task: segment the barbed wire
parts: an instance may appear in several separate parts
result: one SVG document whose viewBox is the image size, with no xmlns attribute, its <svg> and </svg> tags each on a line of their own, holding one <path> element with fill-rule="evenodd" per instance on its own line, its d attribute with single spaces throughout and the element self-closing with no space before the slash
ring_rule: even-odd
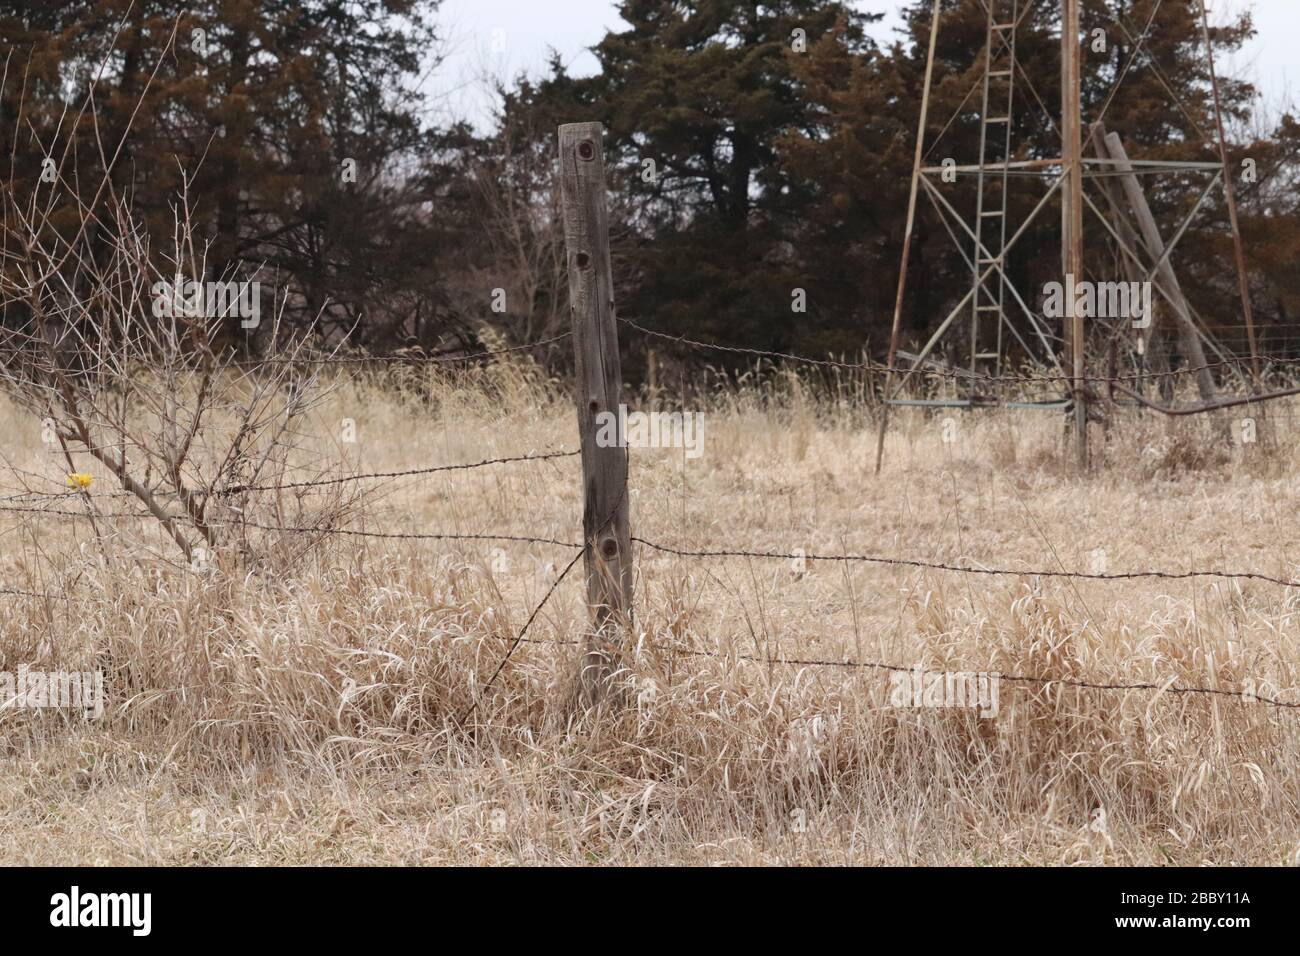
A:
<svg viewBox="0 0 1300 956">
<path fill-rule="evenodd" d="M 299 526 L 261 523 L 249 520 L 216 520 L 207 523 L 214 527 L 229 526 L 253 528 L 259 530 L 309 534 L 334 535 L 393 540 L 456 540 L 479 541 L 506 541 L 518 543 L 544 544 L 568 548 L 582 548 L 580 543 L 536 536 L 481 533 L 410 532 L 370 531 L 359 529 L 332 528 L 327 526 Z"/>
<path fill-rule="evenodd" d="M 583 555 L 585 548 L 578 546 L 573 556 L 560 573 L 555 578 L 546 592 L 530 614 L 523 626 L 472 704 L 458 722 L 462 725 L 475 712 L 482 697 L 492 686 L 520 644 L 526 640 L 526 634 L 536 618 L 558 588 L 561 583 Z"/>
<path fill-rule="evenodd" d="M 617 320 L 645 335 L 667 340 L 679 344 L 729 353 L 752 355 L 764 358 L 774 358 L 812 365 L 854 370 L 875 370 L 873 363 L 847 362 L 828 359 L 817 359 L 779 351 L 763 350 L 709 343 L 645 328 L 629 318 L 619 316 Z M 878 368 L 883 371 L 886 365 Z M 976 378 L 973 373 L 966 373 Z"/>
<path fill-rule="evenodd" d="M 734 556 L 831 561 L 862 561 L 966 573 L 1116 580 L 1149 577 L 1177 579 L 1204 576 L 1257 579 L 1295 587 L 1297 583 L 1251 572 L 1194 571 L 1190 572 L 1145 571 L 1110 574 L 1058 571 L 990 569 L 908 559 L 894 559 L 860 555 L 827 555 L 745 551 L 741 550 L 691 551 L 670 547 L 635 536 L 630 540 L 663 552 L 686 557 L 729 557 Z M 520 535 L 374 532 L 349 529 L 291 527 L 242 522 L 248 526 L 281 531 L 359 535 L 367 537 L 520 542 L 546 544 L 574 549 L 574 554 L 533 609 L 520 631 L 460 723 L 473 714 L 483 693 L 490 688 L 521 643 L 575 645 L 582 643 L 575 640 L 527 638 L 529 628 L 585 551 L 583 545 L 554 539 Z M 1100 681 L 1030 675 L 989 673 L 1001 681 L 1047 687 L 1054 685 L 1101 691 L 1152 691 L 1183 695 L 1213 695 L 1293 710 L 1300 709 L 1300 702 L 1288 702 L 1251 693 L 1249 700 L 1243 692 L 1219 688 L 1178 686 L 1172 683 Z M 715 659 L 736 659 L 764 665 L 879 670 L 894 672 L 913 672 L 924 665 L 908 665 L 869 660 L 834 660 L 819 658 L 778 656 L 762 657 L 751 654 L 729 654 L 649 643 L 652 648 L 669 653 Z M 71 600 L 67 595 L 0 587 L 0 594 L 28 596 L 46 599 Z"/>
<path fill-rule="evenodd" d="M 372 472 L 326 479 L 306 480 L 294 482 L 256 485 L 238 485 L 215 490 L 215 495 L 229 495 L 260 491 L 274 491 L 295 488 L 335 485 L 357 480 L 387 479 L 473 469 L 498 464 L 528 461 L 542 461 L 579 456 L 580 450 L 559 451 L 484 459 L 476 462 L 383 472 Z"/>
<path fill-rule="evenodd" d="M 10 588 L 0 588 L 0 595 L 19 596 L 24 596 L 49 600 L 58 600 L 69 601 L 72 599 L 68 595 L 22 589 Z"/>
<path fill-rule="evenodd" d="M 6 505 L 0 507 L 1 513 L 24 513 L 42 515 L 72 517 L 86 519 L 103 519 L 107 520 L 136 519 L 177 520 L 189 517 L 179 513 L 160 516 L 148 511 L 132 512 L 97 512 L 90 510 L 79 511 L 48 507 L 31 507 Z"/>
<path fill-rule="evenodd" d="M 643 334 L 690 347 L 771 359 L 778 359 L 807 365 L 886 374 L 891 370 L 887 363 L 868 361 L 849 362 L 830 359 L 819 359 L 787 352 L 723 345 L 662 332 L 647 328 L 626 317 L 619 317 L 620 322 Z M 892 370 L 895 374 L 914 374 L 935 378 L 960 379 L 969 383 L 985 385 L 1019 384 L 1074 383 L 1073 375 L 1046 372 L 1027 375 L 998 374 L 991 375 L 954 368 L 938 368 L 932 365 L 895 365 Z M 1104 384 L 1110 381 L 1153 381 L 1202 372 L 1243 367 L 1249 364 L 1249 359 L 1222 360 L 1162 371 L 1150 370 L 1139 373 L 1126 373 L 1113 377 L 1084 374 L 1079 380 L 1091 384 Z M 1260 355 L 1261 363 L 1288 366 L 1300 366 L 1300 357 Z"/>
<path fill-rule="evenodd" d="M 1286 587 L 1300 587 L 1300 581 L 1276 577 L 1253 571 L 1236 572 L 1213 569 L 1175 572 L 1156 569 L 1111 573 L 1094 573 L 1063 570 L 992 568 L 906 558 L 896 558 L 857 554 L 824 555 L 805 553 L 743 550 L 739 549 L 687 550 L 662 544 L 634 535 L 631 540 L 654 550 L 684 557 L 744 557 L 764 559 L 871 563 L 961 573 L 1000 576 L 1020 576 L 1111 581 L 1149 578 L 1179 580 L 1203 577 L 1254 580 Z"/>
<path fill-rule="evenodd" d="M 993 567 L 911 558 L 853 553 L 833 554 L 737 549 L 688 549 L 665 544 L 638 536 L 631 536 L 632 542 L 662 553 L 691 558 L 730 558 L 737 557 L 774 560 L 862 563 L 964 574 L 1033 577 L 1075 580 L 1116 581 L 1147 579 L 1180 580 L 1211 578 L 1226 580 L 1252 580 L 1288 588 L 1300 588 L 1300 581 L 1253 571 L 1234 571 L 1219 569 L 1195 569 L 1183 571 L 1148 569 L 1112 573 L 1026 568 Z M 581 543 L 542 536 L 483 533 L 411 532 L 342 528 L 325 525 L 292 525 L 242 519 L 214 519 L 204 522 L 211 527 L 238 527 L 286 533 L 345 536 L 393 540 L 491 540 L 550 545 L 569 548 L 582 548 Z M 100 518 L 157 519 L 152 513 L 100 513 L 3 506 L 0 512 L 10 511 L 65 515 L 91 519 Z M 167 516 L 182 521 L 188 516 L 177 514 Z"/>
<path fill-rule="evenodd" d="M 361 355 L 311 352 L 293 356 L 280 357 L 276 356 L 222 363 L 222 367 L 239 368 L 255 368 L 266 365 L 291 364 L 341 365 L 350 364 L 391 363 L 424 364 L 452 364 L 525 351 L 556 343 L 573 335 L 570 329 L 551 337 L 518 345 L 466 353 L 449 352 L 426 354 L 414 348 L 407 352 Z"/>
<path fill-rule="evenodd" d="M 1072 678 L 988 672 L 1000 681 L 1048 687 L 1052 685 L 1102 691 L 1152 691 L 1182 695 L 1211 695 L 1292 710 L 1300 709 L 1300 702 L 1289 702 L 1252 693 L 1248 698 L 1244 692 L 1225 689 L 1149 682 L 1090 681 Z M 764 665 L 851 669 L 867 669 L 907 673 L 928 669 L 919 663 L 909 665 L 869 660 L 835 660 L 820 658 L 778 656 L 762 657 L 748 653 L 734 654 L 645 642 L 645 646 L 667 653 L 719 660 L 733 659 Z M 579 646 L 584 642 L 574 639 L 542 639 L 526 637 L 529 629 L 583 553 L 582 546 L 576 546 L 574 555 L 553 581 L 512 641 L 511 646 L 481 690 L 480 695 L 490 689 L 520 643 L 546 645 Z M 11 588 L 0 588 L 0 595 L 24 596 L 50 600 L 71 601 L 70 595 Z M 496 540 L 532 540 L 555 544 L 565 544 L 547 539 L 522 539 L 512 536 L 461 536 L 478 540 L 486 538 Z M 478 698 L 461 719 L 462 725 L 478 706 Z"/>
<path fill-rule="evenodd" d="M 1289 710 L 1300 710 L 1300 702 L 1291 702 L 1256 694 L 1218 688 L 1176 685 L 1169 681 L 1161 683 L 1149 682 L 1090 681 L 1072 678 L 981 672 L 1010 683 L 1035 685 L 1048 688 L 1052 685 L 1102 691 L 1153 691 L 1181 695 L 1209 695 L 1234 699 L 1242 703 L 1257 703 Z M 924 673 L 948 673 L 928 668 L 919 663 L 909 665 L 869 660 L 838 660 L 781 656 L 763 657 L 748 653 L 731 654 L 694 648 L 688 648 L 645 641 L 641 645 L 664 653 L 718 660 L 738 660 L 761 665 L 808 667 L 836 669 L 868 669 L 900 673 L 913 673 L 920 669 Z M 529 638 L 520 633 L 514 643 L 528 643 L 537 645 L 582 646 L 582 640 L 567 638 Z"/>
<path fill-rule="evenodd" d="M 253 492 L 275 491 L 308 487 L 337 485 L 356 481 L 399 478 L 473 469 L 500 464 L 530 461 L 543 461 L 580 456 L 580 450 L 564 450 L 484 459 L 472 462 L 379 472 L 368 472 L 321 479 L 310 479 L 291 482 L 239 485 L 215 489 L 213 495 L 224 496 Z M 136 494 L 130 491 L 88 492 L 77 488 L 53 492 L 25 491 L 0 498 L 0 502 L 54 500 L 138 498 Z M 19 511 L 25 509 L 0 507 L 0 511 Z M 28 509 L 54 514 L 64 512 L 40 509 Z M 155 494 L 163 493 L 160 489 L 151 491 Z M 65 512 L 81 516 L 82 512 Z M 196 492 L 196 496 L 203 497 L 202 493 Z"/>
<path fill-rule="evenodd" d="M 1191 687 L 1145 682 L 1092 682 L 1069 678 L 1059 678 L 997 673 L 997 678 L 1002 681 L 1040 685 L 1057 685 L 1104 691 L 1155 690 L 1169 693 L 1189 695 L 1205 694 L 1244 699 L 1241 692 L 1219 688 Z M 837 661 L 822 659 L 781 657 L 765 658 L 750 654 L 740 654 L 735 657 L 756 663 L 778 665 L 876 669 L 892 672 L 914 672 L 919 668 L 926 670 L 920 664 L 906 665 L 874 661 Z M 1254 695 L 1252 700 L 1272 706 L 1291 709 L 1300 709 L 1300 702 L 1290 702 Z M 687 649 L 677 649 L 677 653 L 717 658 L 727 656 L 711 652 Z"/>
</svg>

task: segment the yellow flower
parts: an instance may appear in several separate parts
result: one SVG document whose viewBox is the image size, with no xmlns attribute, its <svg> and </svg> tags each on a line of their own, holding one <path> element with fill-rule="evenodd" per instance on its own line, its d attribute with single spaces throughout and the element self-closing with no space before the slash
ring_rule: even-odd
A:
<svg viewBox="0 0 1300 956">
<path fill-rule="evenodd" d="M 75 473 L 67 475 L 66 485 L 71 488 L 86 489 L 90 487 L 93 481 L 93 476 L 85 473 Z"/>
</svg>

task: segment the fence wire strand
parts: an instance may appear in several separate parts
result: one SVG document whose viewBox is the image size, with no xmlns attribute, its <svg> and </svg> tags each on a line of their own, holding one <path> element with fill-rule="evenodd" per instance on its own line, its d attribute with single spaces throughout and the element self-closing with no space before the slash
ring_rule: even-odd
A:
<svg viewBox="0 0 1300 956">
<path fill-rule="evenodd" d="M 849 362 L 830 359 L 819 359 L 787 352 L 723 345 L 650 329 L 626 317 L 618 317 L 621 323 L 644 335 L 692 348 L 742 355 L 763 359 L 788 361 L 806 365 L 885 374 L 891 370 L 887 363 L 867 361 Z M 968 383 L 981 385 L 1074 383 L 1074 375 L 1051 373 L 989 375 L 958 368 L 941 368 L 930 365 L 905 366 L 900 364 L 893 367 L 895 373 L 907 373 L 933 378 L 959 379 Z M 1114 376 L 1083 375 L 1080 380 L 1091 384 L 1104 384 L 1110 381 L 1155 381 L 1202 372 L 1244 367 L 1249 363 L 1239 359 L 1227 359 L 1198 365 L 1160 371 L 1148 370 L 1138 373 L 1125 373 Z M 1300 365 L 1300 357 L 1260 355 L 1259 362 L 1288 367 Z"/>
<path fill-rule="evenodd" d="M 1145 579 L 1182 580 L 1202 578 L 1257 581 L 1287 588 L 1300 587 L 1299 581 L 1253 571 L 1148 569 L 1108 573 L 1039 569 L 1016 569 L 866 554 L 821 554 L 739 549 L 692 550 L 633 535 L 630 541 L 657 552 L 683 558 L 738 558 L 860 563 L 965 574 L 1105 581 Z M 553 546 L 575 550 L 573 555 L 534 608 L 461 722 L 469 719 L 521 643 L 577 645 L 577 640 L 529 638 L 529 629 L 586 550 L 581 543 L 542 536 L 483 533 L 373 531 L 324 525 L 290 525 L 242 519 L 206 521 L 210 527 L 234 527 L 276 532 L 396 540 L 504 542 Z M 523 461 L 545 461 L 581 455 L 581 451 L 565 450 L 484 459 L 474 462 L 288 482 L 235 485 L 213 490 L 213 496 L 224 497 L 248 493 L 338 485 L 350 482 L 421 476 Z M 91 493 L 84 489 L 53 493 L 24 491 L 0 498 L 0 512 L 66 516 L 85 519 L 159 519 L 151 512 L 98 512 L 27 506 L 39 501 L 136 497 L 130 491 Z M 1210 695 L 1247 700 L 1241 692 L 1219 688 L 1175 686 L 1172 682 L 1102 682 L 1012 674 L 996 676 L 1008 683 L 1102 691 L 1149 691 L 1182 695 Z M 865 660 L 861 661 L 726 653 L 648 644 L 663 652 L 716 659 L 732 659 L 768 665 L 912 672 L 921 666 Z M 719 345 L 654 331 L 624 317 L 623 323 L 644 334 L 685 346 L 833 368 L 883 372 L 889 367 L 878 363 L 814 359 L 790 353 Z M 395 361 L 460 362 L 524 350 L 557 342 L 572 334 L 568 331 L 552 338 L 513 347 L 460 355 L 332 356 L 281 361 L 343 364 Z M 1072 381 L 1072 376 L 983 376 L 958 369 L 916 367 L 917 374 L 964 379 L 981 384 Z M 1175 370 L 1086 380 L 1099 382 L 1166 377 L 1231 366 L 1239 363 L 1224 361 Z M 0 587 L 0 595 L 71 601 L 70 595 Z M 1249 700 L 1288 710 L 1300 709 L 1300 703 L 1252 695 Z M 1263 358 L 1277 365 L 1295 364 L 1300 358 Z M 188 516 L 176 513 L 167 518 L 184 521 Z"/>
</svg>

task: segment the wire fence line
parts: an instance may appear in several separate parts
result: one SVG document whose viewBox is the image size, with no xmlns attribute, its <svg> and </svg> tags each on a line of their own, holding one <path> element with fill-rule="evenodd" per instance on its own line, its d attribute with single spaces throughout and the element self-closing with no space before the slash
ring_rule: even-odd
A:
<svg viewBox="0 0 1300 956">
<path fill-rule="evenodd" d="M 998 681 L 1049 688 L 1053 686 L 1111 692 L 1140 692 L 1155 691 L 1163 694 L 1216 696 L 1288 710 L 1300 710 L 1300 703 L 1220 688 L 1175 685 L 1171 679 L 1164 682 L 1098 682 L 1069 678 L 997 673 Z M 763 665 L 790 667 L 810 667 L 854 670 L 865 669 L 912 674 L 919 668 L 935 673 L 918 663 L 909 665 L 869 660 L 836 660 L 820 658 L 778 656 L 762 657 L 747 653 L 735 654 L 647 642 L 643 645 L 667 654 L 718 660 L 738 660 Z M 571 638 L 536 638 L 527 636 L 530 628 L 584 552 L 578 546 L 571 559 L 553 580 L 540 601 L 533 608 L 521 629 L 511 640 L 511 645 L 469 709 L 459 720 L 462 725 L 476 710 L 482 697 L 493 685 L 507 663 L 521 644 L 584 647 L 586 642 Z M 71 595 L 0 587 L 0 594 L 70 602 Z"/>
<path fill-rule="evenodd" d="M 1093 682 L 1070 678 L 1062 678 L 998 673 L 999 681 L 1044 686 L 1055 685 L 1089 690 L 1112 691 L 1149 691 L 1185 695 L 1211 695 L 1246 700 L 1242 692 L 1223 689 L 1194 686 L 1178 686 L 1171 683 L 1135 682 Z M 872 669 L 903 673 L 915 671 L 923 666 L 919 664 L 908 665 L 873 661 L 840 661 L 812 658 L 776 657 L 764 658 L 749 653 L 734 656 L 754 663 L 786 666 Z M 1300 702 L 1289 702 L 1253 694 L 1249 700 L 1280 708 L 1300 709 Z M 693 656 L 720 658 L 728 655 L 692 649 L 680 649 L 675 652 Z"/>
<path fill-rule="evenodd" d="M 830 368 L 886 374 L 892 368 L 886 363 L 868 361 L 845 361 L 830 359 L 819 359 L 788 352 L 723 345 L 650 329 L 628 318 L 619 316 L 619 322 L 644 335 L 687 347 Z M 974 384 L 994 385 L 1003 384 L 1072 384 L 1075 376 L 1057 373 L 1007 374 L 990 375 L 957 368 L 942 368 L 927 363 L 914 366 L 894 365 L 892 371 L 896 374 L 905 373 L 934 378 L 958 379 Z M 1192 374 L 1207 370 L 1240 369 L 1250 364 L 1247 359 L 1228 359 L 1159 371 L 1149 370 L 1138 373 L 1125 373 L 1114 376 L 1082 375 L 1080 381 L 1095 385 L 1115 381 L 1154 381 Z M 1300 357 L 1259 355 L 1260 362 L 1287 367 L 1300 367 Z"/>
<path fill-rule="evenodd" d="M 354 365 L 377 364 L 454 364 L 521 352 L 553 344 L 569 338 L 573 332 L 569 329 L 550 337 L 517 345 L 471 352 L 450 351 L 427 354 L 418 348 L 396 353 L 355 355 L 339 353 L 303 352 L 293 356 L 272 356 L 224 363 L 224 367 L 237 368 L 256 368 L 268 365 Z"/>
<path fill-rule="evenodd" d="M 715 558 L 742 557 L 749 558 L 841 562 L 859 562 L 961 573 L 1112 581 L 1142 578 L 1181 579 L 1204 577 L 1259 580 L 1287 587 L 1299 587 L 1300 582 L 1253 572 L 1202 570 L 1179 572 L 1148 570 L 1109 574 L 1033 569 L 987 568 L 911 559 L 854 554 L 821 554 L 730 549 L 722 550 L 690 550 L 666 545 L 641 537 L 633 537 L 631 541 L 654 550 L 680 557 Z M 539 536 L 477 533 L 367 531 L 326 526 L 296 526 L 240 521 L 227 524 L 281 532 L 404 540 L 450 540 L 506 542 L 550 545 L 575 551 L 533 610 L 469 710 L 461 718 L 461 724 L 476 711 L 481 696 L 492 686 L 521 643 L 575 645 L 584 643 L 573 639 L 540 639 L 527 637 L 528 631 L 586 549 L 580 543 Z M 1209 695 L 1263 704 L 1292 711 L 1300 709 L 1300 703 L 1218 688 L 1177 686 L 1172 683 L 1099 681 L 1015 674 L 998 674 L 998 679 L 1011 683 L 1048 687 L 1052 685 L 1107 692 L 1152 691 L 1182 695 Z M 655 648 L 668 653 L 717 659 L 739 659 L 763 665 L 878 670 L 897 672 L 914 672 L 921 664 L 909 665 L 869 660 L 841 660 L 782 656 L 732 655 L 704 650 L 653 644 Z M 0 593 L 46 599 L 70 600 L 69 595 L 5 588 Z"/>
<path fill-rule="evenodd" d="M 690 550 L 664 545 L 635 535 L 632 540 L 654 550 L 684 557 L 742 557 L 764 559 L 871 563 L 970 574 L 997 576 L 1021 576 L 1108 581 L 1143 579 L 1158 579 L 1179 580 L 1207 577 L 1225 579 L 1255 580 L 1289 588 L 1300 587 L 1300 581 L 1249 571 L 1238 572 L 1213 569 L 1182 571 L 1171 571 L 1155 569 L 1110 573 L 1094 573 L 1064 570 L 1003 568 L 974 565 L 963 565 L 919 559 L 889 557 L 859 554 L 821 554 L 733 549 Z"/>
<path fill-rule="evenodd" d="M 7 588 L 0 588 L 0 594 L 4 595 L 32 597 L 47 600 L 62 600 L 67 601 L 71 599 L 67 594 L 39 591 L 5 587 Z"/>
<path fill-rule="evenodd" d="M 1300 587 L 1299 581 L 1254 571 L 1203 569 L 1180 571 L 1153 569 L 1106 573 L 1030 568 L 1019 569 L 855 553 L 829 554 L 738 549 L 688 549 L 633 535 L 631 542 L 657 552 L 683 558 L 737 558 L 815 562 L 848 562 L 966 574 L 1105 581 L 1145 579 L 1183 580 L 1201 578 L 1259 581 L 1287 588 Z M 461 723 L 471 715 L 521 643 L 577 644 L 581 641 L 529 638 L 528 631 L 586 549 L 583 543 L 549 537 L 519 534 L 379 531 L 338 527 L 334 524 L 292 525 L 240 518 L 205 521 L 211 527 L 230 527 L 299 534 L 397 540 L 500 542 L 535 544 L 571 549 L 575 552 L 532 611 Z M 516 462 L 543 461 L 579 456 L 580 450 L 564 450 L 489 458 L 473 462 L 276 483 L 233 485 L 214 490 L 214 496 L 224 497 L 248 493 L 338 485 L 350 482 L 422 476 Z M 92 493 L 80 488 L 54 493 L 26 491 L 4 497 L 0 501 L 21 503 L 0 505 L 0 512 L 63 516 L 84 519 L 160 520 L 151 512 L 101 512 L 32 506 L 35 501 L 136 497 L 132 492 Z M 1184 695 L 1211 695 L 1247 700 L 1242 692 L 1208 687 L 1179 687 L 1172 683 L 1096 681 L 1014 674 L 997 676 L 1013 684 L 1072 687 L 1098 691 L 1151 691 Z M 653 645 L 662 651 L 689 656 L 738 659 L 766 665 L 858 669 L 910 672 L 921 666 L 865 660 L 854 661 L 782 656 L 731 655 L 704 650 Z M 825 366 L 867 368 L 867 364 L 805 359 L 784 353 L 716 346 L 725 351 L 784 358 Z M 6 587 L 0 589 L 2 595 L 70 601 L 69 595 Z M 1252 695 L 1249 700 L 1288 710 L 1300 709 L 1300 703 Z M 715 346 L 642 330 L 691 345 Z M 177 513 L 166 518 L 185 521 L 189 516 Z"/>
<path fill-rule="evenodd" d="M 566 330 L 553 336 L 513 346 L 470 352 L 426 353 L 417 348 L 397 353 L 369 354 L 346 354 L 339 352 L 305 352 L 290 356 L 269 356 L 222 363 L 225 368 L 255 368 L 263 366 L 290 365 L 308 366 L 456 364 L 523 352 L 561 342 L 573 336 L 572 330 Z M 619 322 L 643 335 L 691 348 L 820 367 L 885 374 L 892 368 L 884 362 L 821 359 L 784 351 L 730 346 L 651 329 L 628 317 L 617 316 Z M 896 364 L 891 371 L 935 378 L 957 379 L 985 385 L 1016 384 L 1069 384 L 1075 381 L 1072 375 L 1045 372 L 1026 374 L 986 374 L 953 367 L 939 367 L 936 362 L 909 367 Z M 1208 371 L 1245 368 L 1250 363 L 1246 358 L 1221 360 L 1171 369 L 1124 373 L 1113 377 L 1084 374 L 1080 380 L 1093 385 L 1114 381 L 1156 381 Z M 1300 356 L 1260 354 L 1259 362 L 1275 366 L 1300 367 Z"/>
<path fill-rule="evenodd" d="M 1300 587 L 1300 581 L 1252 571 L 1231 571 L 1216 569 L 1198 569 L 1183 571 L 1148 569 L 1124 572 L 1102 573 L 1034 568 L 1012 568 L 987 566 L 982 564 L 959 564 L 925 559 L 851 553 L 835 554 L 737 549 L 687 549 L 634 535 L 631 540 L 652 550 L 681 557 L 716 558 L 737 557 L 763 559 L 864 563 L 991 576 L 1024 576 L 1109 581 L 1149 578 L 1179 580 L 1208 577 L 1224 579 L 1255 580 L 1284 587 Z M 214 519 L 208 523 L 215 527 L 226 526 L 289 533 L 348 536 L 396 540 L 496 540 L 580 548 L 581 543 L 542 536 L 475 533 L 392 531 L 340 528 L 332 524 L 304 525 L 262 522 L 251 519 Z M 158 516 L 148 512 L 95 512 L 19 506 L 0 506 L 0 511 L 94 519 L 158 520 Z M 187 516 L 178 513 L 167 517 L 182 519 Z"/>
<path fill-rule="evenodd" d="M 273 524 L 241 520 L 211 522 L 216 526 L 248 527 L 259 530 L 292 533 L 347 536 L 376 539 L 444 541 L 454 540 L 477 541 L 497 541 L 549 545 L 558 547 L 582 549 L 583 545 L 577 542 L 537 536 L 483 533 L 409 532 L 375 531 L 336 528 L 327 525 L 315 526 L 304 526 Z"/>
<path fill-rule="evenodd" d="M 962 564 L 918 558 L 852 553 L 829 554 L 812 552 L 735 549 L 691 549 L 666 544 L 640 536 L 631 536 L 632 542 L 661 553 L 690 558 L 744 558 L 791 561 L 857 563 L 974 575 L 1028 577 L 1109 582 L 1146 579 L 1187 580 L 1202 578 L 1256 581 L 1285 588 L 1300 588 L 1300 580 L 1247 570 L 1202 569 L 1174 570 L 1151 568 L 1119 572 L 1090 572 L 1043 568 L 1021 568 L 989 566 L 981 562 Z M 214 518 L 205 522 L 212 527 L 248 528 L 265 531 L 310 535 L 354 537 L 385 540 L 470 541 L 497 541 L 547 545 L 568 548 L 583 548 L 582 543 L 553 537 L 513 534 L 368 530 L 338 527 L 333 524 L 295 524 L 271 523 L 244 518 L 228 519 Z M 61 509 L 0 506 L 0 511 L 65 516 L 87 519 L 159 520 L 150 512 L 86 512 Z M 178 513 L 166 516 L 181 521 L 188 516 Z"/>
<path fill-rule="evenodd" d="M 359 480 L 388 479 L 455 471 L 468 470 L 494 465 L 530 461 L 543 461 L 580 456 L 580 450 L 565 450 L 485 459 L 474 462 L 385 472 L 374 472 L 330 478 L 281 483 L 236 485 L 215 490 L 216 495 L 230 495 L 255 492 L 335 485 Z"/>
<path fill-rule="evenodd" d="M 1048 687 L 1053 686 L 1111 692 L 1142 692 L 1153 691 L 1178 695 L 1206 695 L 1234 699 L 1242 703 L 1257 703 L 1288 710 L 1300 710 L 1300 703 L 1221 688 L 1175 685 L 1172 678 L 1164 682 L 1099 682 L 1063 677 L 1049 677 L 997 673 L 997 679 L 1010 683 Z M 738 660 L 762 665 L 843 669 L 866 669 L 900 673 L 914 673 L 918 668 L 928 673 L 941 673 L 918 663 L 910 665 L 869 660 L 847 660 L 778 656 L 764 657 L 748 653 L 732 654 L 644 641 L 641 645 L 668 654 L 719 660 Z M 561 646 L 586 646 L 584 641 L 572 638 L 532 638 L 525 636 L 527 630 L 562 578 L 562 573 L 553 583 L 552 588 L 530 616 L 524 628 L 514 637 L 510 653 L 521 643 Z"/>
<path fill-rule="evenodd" d="M 393 471 L 369 472 L 326 478 L 274 483 L 232 485 L 214 489 L 213 495 L 226 496 L 247 493 L 336 485 L 359 481 L 408 477 L 467 470 L 508 463 L 543 461 L 580 456 L 580 450 L 561 450 L 539 453 L 532 453 L 484 459 L 472 462 L 424 467 Z M 55 492 L 23 491 L 0 498 L 4 502 L 28 502 L 44 500 L 114 499 L 139 497 L 131 491 L 93 492 L 72 489 Z M 59 512 L 51 510 L 43 513 L 66 513 L 83 516 L 84 512 Z M 0 511 L 39 510 L 1 507 Z M 97 517 L 111 517 L 111 515 L 93 515 Z M 119 515 L 127 518 L 133 515 Z"/>
</svg>

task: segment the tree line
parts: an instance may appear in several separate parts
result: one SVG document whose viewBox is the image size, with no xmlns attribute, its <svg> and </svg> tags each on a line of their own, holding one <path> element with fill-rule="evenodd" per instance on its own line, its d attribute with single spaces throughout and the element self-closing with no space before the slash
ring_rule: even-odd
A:
<svg viewBox="0 0 1300 956">
<path fill-rule="evenodd" d="M 883 349 L 892 317 L 929 30 L 930 0 L 903 3 L 905 28 L 887 45 L 871 38 L 872 16 L 829 0 L 622 0 L 619 21 L 593 48 L 599 69 L 577 77 L 556 57 L 541 74 L 500 81 L 491 126 L 438 118 L 429 101 L 429 76 L 440 69 L 437 0 L 53 0 L 39 4 L 0 2 L 0 33 L 6 60 L 0 115 L 4 186 L 12 198 L 37 197 L 43 231 L 79 229 L 72 194 L 127 196 L 158 257 L 165 257 L 182 209 L 191 210 L 205 279 L 261 278 L 289 327 L 310 327 L 327 341 L 382 351 L 409 346 L 440 352 L 545 339 L 567 328 L 567 285 L 555 163 L 557 125 L 592 120 L 605 124 L 618 311 L 648 327 L 724 344 L 820 355 Z M 1153 0 L 1090 0 L 1084 4 L 1084 115 L 1095 118 L 1124 74 L 1105 117 L 1136 159 L 1219 160 L 1197 0 L 1165 0 L 1141 52 L 1127 64 L 1156 6 Z M 1300 195 L 1296 189 L 1300 126 L 1290 113 L 1262 121 L 1249 83 L 1222 77 L 1230 175 L 1236 179 L 1254 312 L 1265 351 L 1289 352 L 1300 303 Z M 975 162 L 986 19 L 979 0 L 944 0 L 927 142 L 930 164 Z M 1059 1 L 1032 0 L 1017 37 L 1018 82 L 1012 141 L 1017 160 L 1059 155 Z M 1219 191 L 1200 209 L 1175 257 L 1182 287 L 1235 347 L 1240 314 L 1226 206 Z M 970 287 L 971 277 L 943 224 L 922 206 L 902 327 L 911 341 L 930 330 Z M 1059 215 L 1044 215 L 1010 255 L 1007 270 L 1024 289 L 1060 277 Z M 1152 209 L 1169 234 L 1192 211 L 1199 191 L 1191 174 L 1144 182 Z M 1211 32 L 1218 62 L 1249 39 L 1253 26 L 1245 13 Z M 1089 270 L 1116 276 L 1117 251 L 1099 225 L 1089 225 Z M 1029 182 L 1008 196 L 1016 222 L 1036 203 L 1042 189 Z M 31 303 L 5 301 L 5 328 L 31 322 Z M 4 245 L 20 249 L 32 224 L 5 218 Z M 260 332 L 235 330 L 231 344 L 257 353 Z M 112 255 L 111 232 L 128 226 L 103 217 L 103 255 Z M 537 355 L 563 369 L 568 352 L 558 344 Z M 953 204 L 973 207 L 971 185 L 956 183 Z M 85 272 L 65 262 L 71 294 Z"/>
</svg>

